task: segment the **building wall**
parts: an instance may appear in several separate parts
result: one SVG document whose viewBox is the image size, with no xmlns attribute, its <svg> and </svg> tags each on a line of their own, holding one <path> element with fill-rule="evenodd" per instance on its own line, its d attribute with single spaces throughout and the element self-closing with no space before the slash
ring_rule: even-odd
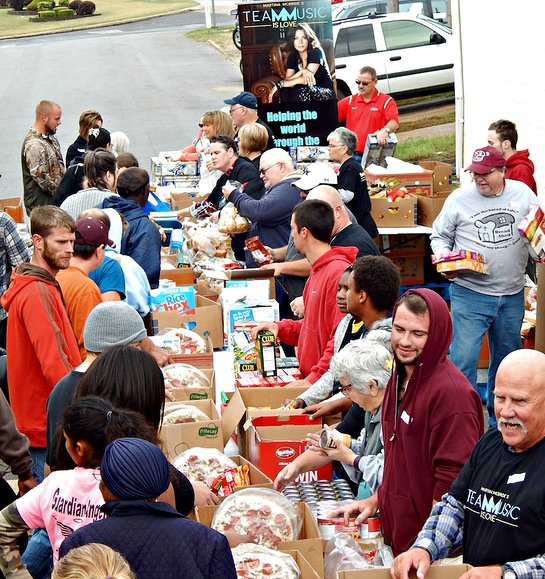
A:
<svg viewBox="0 0 545 579">
<path fill-rule="evenodd" d="M 455 63 L 457 76 L 456 103 L 457 138 L 458 150 L 457 158 L 458 172 L 464 184 L 467 178 L 462 169 L 470 163 L 472 153 L 476 148 L 486 145 L 487 129 L 490 123 L 501 118 L 508 119 L 516 123 L 519 135 L 518 149 L 529 149 L 531 158 L 535 165 L 535 175 L 540 198 L 545 199 L 545 75 L 542 71 L 545 64 L 545 33 L 538 9 L 539 4 L 532 0 L 520 0 L 516 2 L 504 0 L 451 0 L 452 22 L 455 36 L 459 37 L 460 49 Z"/>
</svg>

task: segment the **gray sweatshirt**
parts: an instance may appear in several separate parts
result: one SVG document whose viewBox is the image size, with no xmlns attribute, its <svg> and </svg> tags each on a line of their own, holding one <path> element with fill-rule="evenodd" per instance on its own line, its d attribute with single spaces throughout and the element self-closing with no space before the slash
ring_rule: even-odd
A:
<svg viewBox="0 0 545 579">
<path fill-rule="evenodd" d="M 482 253 L 490 269 L 490 275 L 467 271 L 460 271 L 453 282 L 474 291 L 492 296 L 512 295 L 517 293 L 523 288 L 525 269 L 528 258 L 528 241 L 516 230 L 520 222 L 529 212 L 531 205 L 539 203 L 538 199 L 527 185 L 522 182 L 506 179 L 504 191 L 497 197 L 484 197 L 474 183 L 456 190 L 446 200 L 442 210 L 433 224 L 433 232 L 430 239 L 432 249 L 434 254 L 461 249 Z"/>
</svg>

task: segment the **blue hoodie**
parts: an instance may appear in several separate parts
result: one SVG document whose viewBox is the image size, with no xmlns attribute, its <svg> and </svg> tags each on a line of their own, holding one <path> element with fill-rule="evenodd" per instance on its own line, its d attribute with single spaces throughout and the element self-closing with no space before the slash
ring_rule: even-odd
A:
<svg viewBox="0 0 545 579">
<path fill-rule="evenodd" d="M 121 213 L 130 226 L 122 237 L 120 253 L 131 257 L 143 268 L 149 281 L 151 289 L 157 288 L 159 284 L 161 253 L 161 238 L 158 230 L 137 202 L 113 194 L 102 202 L 101 208 L 112 208 Z"/>
</svg>

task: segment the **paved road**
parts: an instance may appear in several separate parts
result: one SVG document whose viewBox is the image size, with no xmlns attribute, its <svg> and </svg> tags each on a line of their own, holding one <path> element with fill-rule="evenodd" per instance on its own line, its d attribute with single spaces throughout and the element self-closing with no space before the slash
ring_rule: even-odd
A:
<svg viewBox="0 0 545 579">
<path fill-rule="evenodd" d="M 224 107 L 223 100 L 242 89 L 242 78 L 239 69 L 208 44 L 193 42 L 185 37 L 186 31 L 204 26 L 205 16 L 203 10 L 112 27 L 0 42 L 0 128 L 2 132 L 0 163 L 0 198 L 19 196 L 22 190 L 20 163 L 20 148 L 25 135 L 34 120 L 35 105 L 44 98 L 56 101 L 63 107 L 63 118 L 57 134 L 64 152 L 77 136 L 77 120 L 82 110 L 94 108 L 102 112 L 107 130 L 126 132 L 131 142 L 131 150 L 145 168 L 149 168 L 149 158 L 160 151 L 179 148 L 193 141 L 198 129 L 197 125 L 203 112 Z M 234 20 L 227 14 L 216 14 L 217 25 L 230 24 Z M 217 3 L 218 11 L 226 13 L 234 3 L 223 0 Z"/>
</svg>

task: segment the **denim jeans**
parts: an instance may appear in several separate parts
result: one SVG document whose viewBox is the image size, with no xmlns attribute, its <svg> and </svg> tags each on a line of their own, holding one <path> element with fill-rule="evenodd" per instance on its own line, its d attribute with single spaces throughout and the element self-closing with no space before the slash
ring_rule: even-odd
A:
<svg viewBox="0 0 545 579">
<path fill-rule="evenodd" d="M 487 385 L 487 407 L 490 425 L 495 427 L 497 423 L 494 414 L 494 398 L 493 393 L 497 369 L 503 358 L 511 352 L 522 347 L 520 331 L 524 313 L 524 290 L 510 296 L 492 296 L 476 292 L 453 282 L 450 289 L 452 319 L 453 323 L 453 338 L 450 351 L 450 359 L 464 374 L 475 388 L 477 383 L 477 369 L 480 350 L 485 333 L 488 333 L 490 357 Z"/>
<path fill-rule="evenodd" d="M 33 475 L 39 483 L 44 480 L 44 470 L 46 454 L 46 448 L 34 447 L 30 447 L 29 451 L 33 462 L 32 467 L 32 471 Z"/>
<path fill-rule="evenodd" d="M 53 555 L 52 547 L 47 532 L 43 529 L 35 529 L 22 556 L 23 563 L 27 566 L 28 571 L 34 579 L 47 579 L 50 577 L 53 565 L 52 561 Z"/>
</svg>

